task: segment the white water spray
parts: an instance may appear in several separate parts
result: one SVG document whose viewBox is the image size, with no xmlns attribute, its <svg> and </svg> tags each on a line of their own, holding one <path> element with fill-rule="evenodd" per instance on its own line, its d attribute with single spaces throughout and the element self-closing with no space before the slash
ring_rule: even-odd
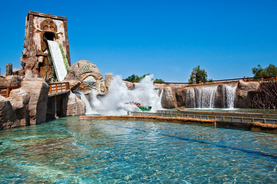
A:
<svg viewBox="0 0 277 184">
<path fill-rule="evenodd" d="M 91 107 L 89 102 L 84 94 L 80 92 L 77 93 L 80 95 L 82 101 L 84 101 L 86 106 L 86 113 L 84 114 L 88 115 L 93 114 L 97 114 L 97 112 L 93 111 Z"/>
<path fill-rule="evenodd" d="M 122 80 L 121 76 L 115 76 L 109 88 L 109 93 L 105 96 L 100 99 L 98 99 L 94 90 L 90 94 L 90 104 L 95 110 L 101 114 L 108 115 L 127 115 L 127 111 L 140 111 L 140 109 L 134 105 L 128 103 L 131 102 L 136 102 L 142 104 L 142 106 L 150 106 L 152 107 L 151 111 L 155 111 L 161 109 L 161 99 L 158 94 L 154 87 L 152 79 L 154 75 L 149 75 L 140 81 L 140 83 L 136 84 L 136 88 L 132 90 L 128 90 L 127 86 Z"/>
</svg>

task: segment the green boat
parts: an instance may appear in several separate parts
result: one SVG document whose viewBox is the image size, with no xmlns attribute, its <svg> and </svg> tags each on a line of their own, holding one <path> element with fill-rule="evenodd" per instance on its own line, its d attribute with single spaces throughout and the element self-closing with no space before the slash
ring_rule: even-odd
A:
<svg viewBox="0 0 277 184">
<path fill-rule="evenodd" d="M 150 106 L 146 106 L 148 107 L 140 107 L 138 108 L 142 111 L 150 111 L 152 107 Z"/>
</svg>

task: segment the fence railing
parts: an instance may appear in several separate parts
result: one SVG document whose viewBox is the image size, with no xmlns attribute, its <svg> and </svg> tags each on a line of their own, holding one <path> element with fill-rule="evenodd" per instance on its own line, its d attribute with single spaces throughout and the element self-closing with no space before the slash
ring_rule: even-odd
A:
<svg viewBox="0 0 277 184">
<path fill-rule="evenodd" d="M 197 85 L 206 84 L 222 82 L 230 82 L 242 80 L 246 82 L 263 82 L 272 81 L 277 82 L 277 75 L 273 75 L 273 76 L 254 77 L 245 77 L 241 78 L 225 79 L 215 80 L 203 82 L 200 82 L 196 84 L 194 84 L 190 82 L 183 83 L 181 82 L 163 82 L 165 83 L 156 82 L 153 84 L 162 84 L 171 85 L 169 84 L 176 85 Z"/>
<path fill-rule="evenodd" d="M 20 88 L 20 86 L 9 86 L 7 87 L 0 87 L 0 95 L 2 95 L 4 97 L 8 98 L 10 94 L 10 91 L 14 89 Z"/>
<path fill-rule="evenodd" d="M 169 117 L 178 117 L 187 118 L 200 119 L 211 120 L 215 120 L 223 122 L 230 122 L 245 123 L 258 122 L 266 124 L 275 124 L 277 123 L 277 119 L 276 115 L 267 115 L 251 113 L 223 113 L 219 112 L 189 111 L 169 111 L 159 110 L 155 113 L 151 112 L 128 112 L 128 115 L 135 116 L 148 116 Z"/>
<path fill-rule="evenodd" d="M 58 93 L 58 92 L 67 91 L 69 88 L 70 90 L 69 83 L 70 82 L 61 82 L 59 83 L 48 83 L 49 87 L 49 94 Z"/>
<path fill-rule="evenodd" d="M 49 90 L 48 94 L 50 94 L 66 91 L 70 89 L 69 84 L 69 82 L 62 82 L 58 83 L 48 83 L 49 87 Z M 9 86 L 5 87 L 0 87 L 0 95 L 1 95 L 6 98 L 10 96 L 10 91 L 14 89 L 20 88 L 20 86 Z"/>
</svg>

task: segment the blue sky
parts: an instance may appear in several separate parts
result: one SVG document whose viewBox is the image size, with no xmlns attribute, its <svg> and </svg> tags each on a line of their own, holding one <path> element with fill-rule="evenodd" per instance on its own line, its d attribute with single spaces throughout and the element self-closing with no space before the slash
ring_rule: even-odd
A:
<svg viewBox="0 0 277 184">
<path fill-rule="evenodd" d="M 266 68 L 269 64 L 277 64 L 277 0 L 250 1 L 244 0 L 235 1 L 209 0 L 178 1 L 174 0 L 144 0 L 116 0 L 110 1 L 104 0 L 78 1 L 74 0 L 44 1 L 28 1 L 0 0 L 1 14 L 1 26 L 0 63 L 1 73 L 4 74 L 6 63 L 11 62 L 15 68 L 20 68 L 20 59 L 24 41 L 25 18 L 29 10 L 68 17 L 68 24 L 69 40 L 72 64 L 82 59 L 88 60 L 97 65 L 102 74 L 109 73 L 120 75 L 125 78 L 132 74 L 142 75 L 146 73 L 153 73 L 155 78 L 161 78 L 168 82 L 187 82 L 193 68 L 199 65 L 208 72 L 208 79 L 221 79 L 236 78 L 246 76 L 253 76 L 251 69 L 259 64 Z"/>
</svg>

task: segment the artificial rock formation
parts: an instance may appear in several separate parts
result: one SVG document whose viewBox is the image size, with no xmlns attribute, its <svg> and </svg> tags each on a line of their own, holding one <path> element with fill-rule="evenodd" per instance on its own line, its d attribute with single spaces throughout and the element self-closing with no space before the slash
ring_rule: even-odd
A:
<svg viewBox="0 0 277 184">
<path fill-rule="evenodd" d="M 240 80 L 238 84 L 238 88 L 236 92 L 236 98 L 235 105 L 236 103 L 236 108 L 251 108 L 251 105 L 252 97 L 251 93 L 254 93 L 258 91 L 259 89 L 260 83 L 258 82 L 245 82 L 242 80 Z"/>
<path fill-rule="evenodd" d="M 67 116 L 73 116 L 80 115 L 84 115 L 86 111 L 86 107 L 84 102 L 75 95 L 74 93 L 70 92 L 69 97 L 68 95 L 67 111 Z"/>
<path fill-rule="evenodd" d="M 76 91 L 79 91 L 85 94 L 86 94 L 90 93 L 91 89 L 95 89 L 97 93 L 97 95 L 103 95 L 107 93 L 106 87 L 105 85 L 105 81 L 101 73 L 98 68 L 94 64 L 89 61 L 84 60 L 80 60 L 74 64 L 70 67 L 64 81 L 69 81 L 76 80 L 81 81 L 81 85 L 77 88 L 76 87 Z"/>
<path fill-rule="evenodd" d="M 12 106 L 9 100 L 4 97 L 0 95 L 0 128 L 1 130 L 4 129 L 16 127 L 15 122 L 14 114 Z"/>
<path fill-rule="evenodd" d="M 15 89 L 10 92 L 10 97 L 7 99 L 9 99 L 13 109 L 13 113 L 15 117 L 16 126 L 26 126 L 30 125 L 29 114 L 29 108 L 28 103 L 29 105 L 30 95 L 26 91 L 20 88 L 19 89 Z"/>
<path fill-rule="evenodd" d="M 111 73 L 106 73 L 105 76 L 105 84 L 108 91 L 109 89 L 109 88 L 113 79 L 113 74 Z"/>
<path fill-rule="evenodd" d="M 272 81 L 265 83 L 261 83 L 259 87 L 258 91 L 250 93 L 252 97 L 251 106 L 251 108 L 266 109 L 277 109 L 277 83 Z"/>
<path fill-rule="evenodd" d="M 167 87 L 163 89 L 163 92 L 161 102 L 163 108 L 171 109 L 173 108 L 177 108 L 178 106 L 177 107 L 177 102 L 175 94 L 175 89 L 170 87 Z"/>
<path fill-rule="evenodd" d="M 6 77 L 2 76 L 0 76 L 0 82 L 1 86 L 20 86 L 21 82 L 23 78 L 21 76 L 15 75 L 10 75 Z"/>
<path fill-rule="evenodd" d="M 28 69 L 36 75 L 48 80 L 54 75 L 53 66 L 51 61 L 51 57 L 49 57 L 49 50 L 47 40 L 58 42 L 66 60 L 70 66 L 70 59 L 68 38 L 67 25 L 67 18 L 59 16 L 42 13 L 39 12 L 29 11 L 26 18 L 25 29 L 25 40 L 23 45 L 24 49 L 22 52 L 21 63 L 22 68 L 19 74 L 24 75 Z"/>
<path fill-rule="evenodd" d="M 49 86 L 45 83 L 43 79 L 39 78 L 25 78 L 25 79 L 21 84 L 21 89 L 25 90 L 30 95 L 30 99 L 28 104 L 29 108 L 29 113 L 30 123 L 31 125 L 38 124 L 45 122 L 46 120 L 47 105 L 48 97 Z"/>
</svg>

